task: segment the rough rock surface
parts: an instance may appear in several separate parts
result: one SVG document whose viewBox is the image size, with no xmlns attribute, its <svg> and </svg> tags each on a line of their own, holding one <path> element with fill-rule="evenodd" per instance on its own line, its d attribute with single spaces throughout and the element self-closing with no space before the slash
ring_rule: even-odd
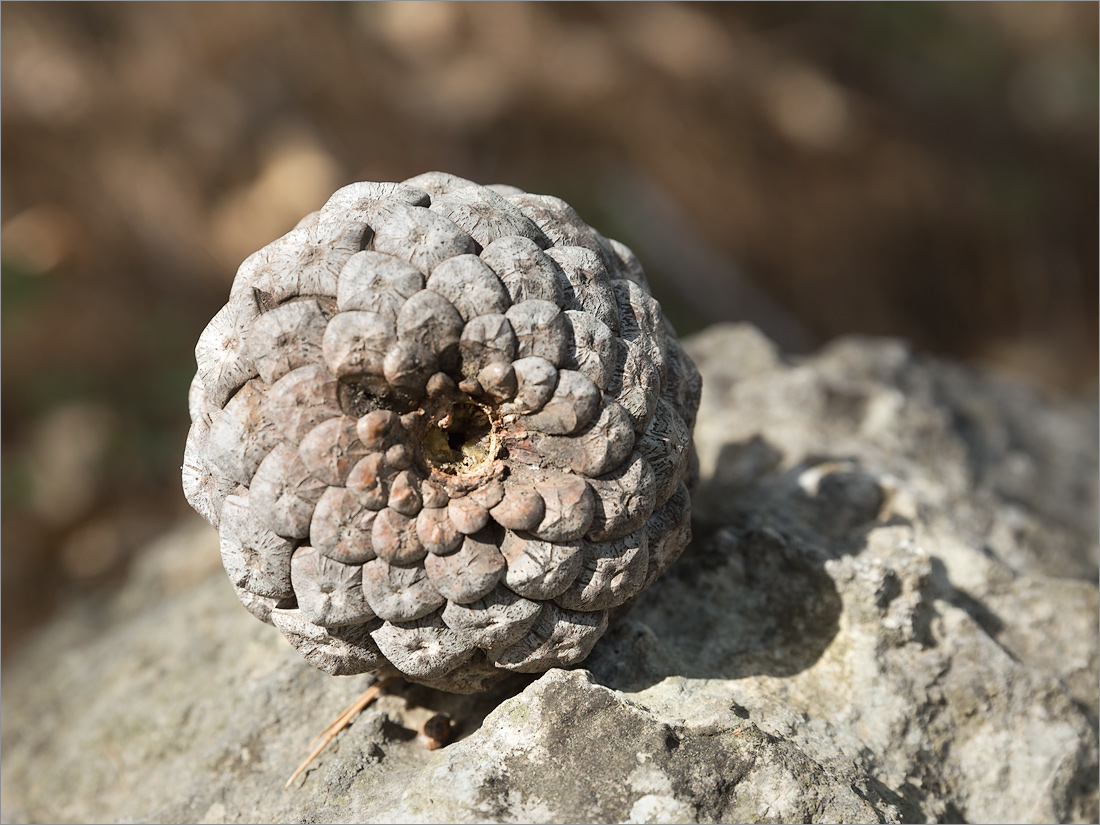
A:
<svg viewBox="0 0 1100 825">
<path fill-rule="evenodd" d="M 454 696 L 415 686 L 397 687 L 358 719 L 290 791 L 281 787 L 314 735 L 371 680 L 369 676 L 332 678 L 309 667 L 288 645 L 241 609 L 217 565 L 217 541 L 201 522 L 186 523 L 147 554 L 124 591 L 109 606 L 78 606 L 56 622 L 4 672 L 2 804 L 3 821 L 494 821 L 970 821 L 1093 821 L 1097 818 L 1097 413 L 1095 404 L 1045 401 L 1031 391 L 952 365 L 915 357 L 894 342 L 845 340 L 799 363 L 785 360 L 753 328 L 717 327 L 687 344 L 705 379 L 696 436 L 704 482 L 694 508 L 695 538 L 682 558 L 600 642 L 582 669 L 516 677 L 485 696 Z M 416 726 L 436 711 L 453 714 L 460 738 L 442 750 L 426 751 L 415 740 Z"/>
</svg>

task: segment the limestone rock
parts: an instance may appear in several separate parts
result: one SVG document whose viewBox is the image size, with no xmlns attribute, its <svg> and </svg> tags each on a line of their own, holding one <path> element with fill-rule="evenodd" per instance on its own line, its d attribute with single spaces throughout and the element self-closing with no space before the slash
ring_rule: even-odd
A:
<svg viewBox="0 0 1100 825">
<path fill-rule="evenodd" d="M 4 821 L 755 822 L 1097 821 L 1097 415 L 1095 403 L 1053 400 L 960 367 L 915 356 L 895 342 L 846 340 L 801 361 L 786 359 L 750 327 L 724 327 L 686 342 L 706 381 L 696 430 L 702 478 L 694 504 L 695 538 L 687 551 L 575 669 L 516 676 L 482 694 L 461 696 L 402 683 L 365 711 L 289 792 L 281 787 L 314 736 L 372 677 L 331 678 L 310 668 L 285 641 L 242 611 L 217 565 L 218 541 L 201 522 L 185 523 L 141 558 L 124 590 L 108 606 L 76 605 L 4 667 L 0 817 Z M 405 624 L 442 647 L 469 636 L 495 650 L 533 628 L 554 602 L 522 601 L 501 583 L 486 597 Z M 415 730 L 437 712 L 456 720 L 455 742 L 435 751 L 417 744 Z M 487 661 L 466 661 L 471 673 L 492 673 Z M 329 644 L 355 641 L 334 627 Z"/>
</svg>

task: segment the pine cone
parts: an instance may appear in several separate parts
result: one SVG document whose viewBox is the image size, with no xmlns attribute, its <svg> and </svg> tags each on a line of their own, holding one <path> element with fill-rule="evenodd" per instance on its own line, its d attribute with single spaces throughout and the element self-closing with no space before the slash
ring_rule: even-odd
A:
<svg viewBox="0 0 1100 825">
<path fill-rule="evenodd" d="M 691 432 L 700 397 L 700 377 L 652 298 L 639 263 L 628 248 L 593 231 L 564 201 L 503 186 L 484 187 L 447 174 L 430 172 L 402 183 L 356 183 L 337 191 L 321 209 L 241 264 L 227 303 L 199 337 L 183 477 L 187 500 L 220 531 L 223 564 L 244 605 L 256 616 L 275 625 L 312 665 L 337 675 L 372 671 L 390 662 L 412 681 L 456 692 L 476 692 L 511 672 L 538 672 L 583 661 L 609 622 L 676 559 L 690 538 L 689 487 L 695 472 Z"/>
</svg>

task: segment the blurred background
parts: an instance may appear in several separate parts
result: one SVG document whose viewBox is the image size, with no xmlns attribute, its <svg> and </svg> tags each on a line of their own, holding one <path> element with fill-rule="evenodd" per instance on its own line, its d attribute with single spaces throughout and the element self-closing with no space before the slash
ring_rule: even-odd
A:
<svg viewBox="0 0 1100 825">
<path fill-rule="evenodd" d="M 189 514 L 179 481 L 195 340 L 225 299 L 237 265 L 348 182 L 400 180 L 432 168 L 566 198 L 593 226 L 635 248 L 665 309 L 683 335 L 722 320 L 751 320 L 791 353 L 806 352 L 843 333 L 901 336 L 923 351 L 1010 372 L 1057 394 L 1096 396 L 1098 297 L 1098 8 L 1096 3 L 616 4 L 468 3 L 30 3 L 4 3 L 0 36 L 2 331 L 2 651 L 9 655 L 28 630 L 66 600 L 110 591 L 141 547 Z"/>
</svg>

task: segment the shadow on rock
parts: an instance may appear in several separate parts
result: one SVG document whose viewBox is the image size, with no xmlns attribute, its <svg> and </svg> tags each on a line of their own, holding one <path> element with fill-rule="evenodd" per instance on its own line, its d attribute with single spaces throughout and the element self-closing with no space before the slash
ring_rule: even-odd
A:
<svg viewBox="0 0 1100 825">
<path fill-rule="evenodd" d="M 693 499 L 693 540 L 679 561 L 636 603 L 627 620 L 609 631 L 585 664 L 604 686 L 636 692 L 673 674 L 693 678 L 736 679 L 758 675 L 789 677 L 813 666 L 837 634 L 842 610 L 842 598 L 824 566 L 831 560 L 863 551 L 869 531 L 889 523 L 886 493 L 875 478 L 850 458 L 816 455 L 787 470 L 779 470 L 782 453 L 757 435 L 748 441 L 724 445 L 714 475 L 702 482 Z"/>
<path fill-rule="evenodd" d="M 405 717 L 416 716 L 408 712 L 422 707 L 434 714 L 446 714 L 454 724 L 451 741 L 458 741 L 466 738 L 481 727 L 486 717 L 501 704 L 519 694 L 537 678 L 534 674 L 517 674 L 483 692 L 474 694 L 454 694 L 409 682 L 402 681 L 390 691 L 405 700 Z M 406 728 L 406 736 L 409 740 L 415 737 L 416 731 Z"/>
</svg>

